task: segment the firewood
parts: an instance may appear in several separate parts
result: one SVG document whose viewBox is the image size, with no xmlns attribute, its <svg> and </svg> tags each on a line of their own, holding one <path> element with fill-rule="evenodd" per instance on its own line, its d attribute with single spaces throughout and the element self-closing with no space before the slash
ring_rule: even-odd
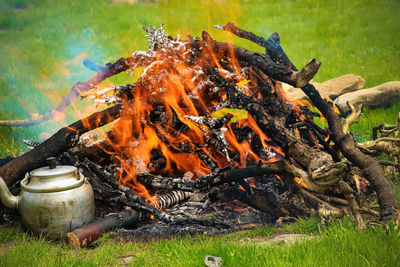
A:
<svg viewBox="0 0 400 267">
<path fill-rule="evenodd" d="M 84 247 L 89 245 L 96 240 L 101 237 L 102 234 L 108 231 L 124 227 L 129 228 L 133 227 L 139 220 L 139 213 L 131 209 L 127 209 L 121 212 L 110 214 L 105 217 L 94 222 L 90 224 L 74 230 L 74 231 L 65 234 L 68 245 L 75 247 Z"/>
<path fill-rule="evenodd" d="M 323 100 L 313 86 L 308 83 L 318 70 L 320 62 L 313 60 L 298 72 L 279 45 L 279 34 L 274 34 L 267 40 L 228 24 L 225 28 L 266 47 L 266 54 L 253 52 L 231 44 L 216 41 L 206 32 L 202 32 L 202 39 L 189 36 L 189 40 L 179 40 L 165 35 L 163 28 L 146 28 L 149 45 L 148 52 L 136 51 L 129 61 L 129 68 L 133 69 L 138 66 L 146 67 L 139 79 L 133 84 L 118 85 L 98 91 L 91 91 L 99 101 L 114 104 L 110 118 L 102 111 L 103 123 L 97 126 L 95 114 L 88 126 L 82 121 L 72 129 L 61 130 L 47 141 L 30 151 L 37 154 L 57 141 L 58 147 L 47 154 L 56 155 L 67 164 L 72 164 L 81 169 L 93 187 L 99 205 L 128 206 L 144 214 L 153 215 L 156 220 L 150 221 L 156 225 L 213 225 L 219 228 L 234 229 L 233 220 L 221 225 L 225 208 L 240 213 L 268 215 L 274 222 L 278 217 L 307 216 L 314 215 L 317 206 L 322 204 L 329 214 L 343 214 L 343 211 L 326 202 L 333 199 L 323 198 L 325 192 L 340 188 L 346 199 L 340 202 L 350 206 L 361 228 L 360 210 L 351 190 L 343 185 L 354 165 L 366 167 L 366 176 L 373 174 L 366 164 L 364 155 L 354 147 L 354 142 L 348 132 L 348 127 L 354 120 L 349 118 L 343 127 L 338 116 L 332 113 L 332 106 Z M 330 129 L 322 129 L 313 122 L 315 114 L 307 108 L 288 101 L 283 94 L 278 80 L 301 87 L 328 120 Z M 88 146 L 87 142 L 77 142 L 79 134 L 118 118 L 103 140 Z M 379 178 L 373 178 L 381 187 L 378 191 L 383 221 L 393 214 L 388 213 L 390 208 L 395 208 L 390 195 L 380 196 L 382 187 Z M 235 123 L 233 115 L 224 113 L 217 118 L 212 113 L 223 108 L 240 111 L 239 119 Z M 195 194 L 199 203 L 191 209 L 183 204 L 173 205 Z M 90 61 L 84 63 L 93 71 L 102 72 L 103 68 Z M 321 198 L 307 190 L 320 192 Z M 348 158 L 349 162 L 342 161 L 342 153 Z M 106 91 L 115 93 L 106 97 Z M 254 225 L 262 221 L 249 222 Z"/>
<path fill-rule="evenodd" d="M 50 157 L 57 157 L 59 154 L 76 145 L 80 135 L 91 130 L 105 125 L 113 121 L 119 117 L 122 106 L 120 103 L 105 110 L 97 112 L 87 117 L 77 121 L 72 124 L 61 129 L 51 137 L 32 150 L 8 162 L 4 165 L 0 167 L 0 175 L 4 180 L 8 186 L 10 186 L 17 181 L 22 179 L 26 173 L 34 169 L 46 165 L 46 159 Z"/>
<path fill-rule="evenodd" d="M 349 110 L 346 103 L 348 102 L 356 107 L 362 105 L 365 107 L 376 107 L 389 106 L 400 101 L 400 81 L 390 81 L 392 82 L 387 82 L 374 87 L 356 91 L 340 95 L 334 102 L 341 108 L 345 110 Z"/>
<path fill-rule="evenodd" d="M 341 76 L 322 82 L 309 81 L 319 92 L 323 98 L 330 97 L 328 98 L 334 99 L 343 94 L 356 91 L 362 89 L 366 81 L 360 76 L 359 76 L 353 74 L 349 74 Z M 301 89 L 285 84 L 282 85 L 287 95 L 288 99 L 292 100 L 308 98 Z"/>
<path fill-rule="evenodd" d="M 373 127 L 372 135 L 373 139 L 374 140 L 378 139 L 378 135 L 379 133 L 379 137 L 387 137 L 392 134 L 396 137 L 400 136 L 400 113 L 399 111 L 397 118 L 397 125 L 387 125 L 383 124 Z"/>
<path fill-rule="evenodd" d="M 348 184 L 343 181 L 339 181 L 339 188 L 340 192 L 344 194 L 345 197 L 348 202 L 357 224 L 357 228 L 360 230 L 364 230 L 366 227 L 363 219 L 360 213 L 360 209 L 355 199 L 354 194 L 353 196 L 354 191 Z"/>
<path fill-rule="evenodd" d="M 295 71 L 279 62 L 275 62 L 267 55 L 262 54 L 249 51 L 241 47 L 238 47 L 228 43 L 224 43 L 216 42 L 207 32 L 203 31 L 202 33 L 202 37 L 206 44 L 205 48 L 210 49 L 219 56 L 224 55 L 229 57 L 229 54 L 232 53 L 237 56 L 240 61 L 246 62 L 250 65 L 258 68 L 270 77 L 297 87 L 302 87 L 308 83 L 314 76 L 317 72 L 321 64 L 318 60 L 314 59 L 307 64 L 299 71 Z"/>
<path fill-rule="evenodd" d="M 362 107 L 363 106 L 360 106 L 356 109 L 353 105 L 348 102 L 347 101 L 347 106 L 348 106 L 352 113 L 347 117 L 343 123 L 343 130 L 344 134 L 349 134 L 350 132 L 350 127 L 359 117 L 361 113 Z"/>
<path fill-rule="evenodd" d="M 131 65 L 130 59 L 121 58 L 114 63 L 108 63 L 103 67 L 99 67 L 95 70 L 97 74 L 86 82 L 78 82 L 71 88 L 70 92 L 65 95 L 59 105 L 48 112 L 39 116 L 25 120 L 8 120 L 0 121 L 0 126 L 17 127 L 25 126 L 24 127 L 42 123 L 48 120 L 52 120 L 65 110 L 79 95 L 91 89 L 100 83 L 107 78 L 117 74 L 128 69 Z"/>
<path fill-rule="evenodd" d="M 370 156 L 363 153 L 357 148 L 353 138 L 349 134 L 345 134 L 339 117 L 334 111 L 332 107 L 323 99 L 313 85 L 308 84 L 301 88 L 304 92 L 327 120 L 331 133 L 333 139 L 345 157 L 356 164 L 364 173 L 366 177 L 373 187 L 377 194 L 379 203 L 381 208 L 381 220 L 384 222 L 397 219 L 399 212 L 399 204 L 396 198 L 393 187 L 389 181 L 385 178 L 383 170 L 377 161 Z M 250 35 L 251 40 L 256 40 L 256 43 L 260 44 L 266 48 L 266 52 L 274 62 L 284 62 L 294 70 L 296 70 L 296 68 L 287 56 L 279 44 L 279 36 L 276 32 L 267 40 L 260 37 L 254 37 L 254 34 Z M 237 30 L 234 33 L 238 35 L 245 31 Z M 226 25 L 227 28 L 232 25 Z"/>
</svg>

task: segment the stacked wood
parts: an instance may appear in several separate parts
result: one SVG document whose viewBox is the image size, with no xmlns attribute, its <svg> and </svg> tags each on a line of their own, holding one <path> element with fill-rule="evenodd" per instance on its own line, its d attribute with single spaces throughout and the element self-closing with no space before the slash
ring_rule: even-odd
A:
<svg viewBox="0 0 400 267">
<path fill-rule="evenodd" d="M 289 211 L 295 207 L 310 216 L 313 208 L 301 207 L 305 200 L 332 210 L 338 209 L 309 191 L 338 192 L 345 197 L 359 228 L 364 228 L 359 206 L 350 186 L 354 172 L 362 170 L 363 174 L 377 194 L 382 222 L 386 222 L 397 217 L 399 207 L 391 184 L 387 181 L 379 164 L 371 157 L 361 152 L 335 112 L 331 104 L 324 100 L 310 81 L 319 69 L 321 63 L 315 59 L 299 70 L 292 64 L 279 43 L 279 35 L 275 33 L 268 40 L 240 29 L 231 23 L 217 27 L 257 43 L 267 49 L 265 54 L 253 52 L 231 44 L 216 41 L 204 30 L 201 39 L 190 36 L 188 40 L 179 40 L 165 35 L 162 27 L 146 29 L 149 39 L 149 51 L 136 51 L 130 58 L 119 60 L 125 63 L 118 71 L 106 72 L 111 75 L 123 70 L 145 67 L 145 71 L 135 83 L 115 86 L 101 91 L 95 85 L 85 89 L 99 101 L 114 106 L 64 128 L 27 154 L 17 158 L 1 167 L 0 173 L 9 185 L 22 178 L 22 174 L 41 164 L 49 156 L 56 156 L 82 169 L 90 179 L 99 201 L 106 202 L 112 199 L 139 211 L 152 214 L 161 221 L 170 223 L 175 220 L 159 209 L 197 194 L 203 194 L 204 206 L 232 187 L 241 187 L 249 204 L 257 209 L 290 217 Z M 322 129 L 313 122 L 314 113 L 306 108 L 287 101 L 279 82 L 287 83 L 302 90 L 328 121 L 329 129 Z M 117 119 L 103 141 L 90 146 L 78 143 L 79 135 Z M 297 201 L 283 201 L 284 197 L 268 187 L 265 181 L 277 174 L 287 190 L 289 198 Z M 234 123 L 231 114 L 216 118 L 211 114 L 223 108 L 239 109 L 246 112 L 246 118 Z M 98 73 L 106 70 L 89 61 L 85 64 Z M 254 177 L 262 189 L 251 186 L 243 180 Z M 179 222 L 198 222 L 198 218 L 185 218 Z M 151 193 L 164 194 L 164 199 L 160 198 L 158 209 L 156 196 Z M 358 78 L 355 87 L 363 82 Z M 345 164 L 343 156 L 350 162 Z M 107 96 L 106 91 L 114 93 Z M 307 190 L 297 185 L 302 184 Z"/>
</svg>

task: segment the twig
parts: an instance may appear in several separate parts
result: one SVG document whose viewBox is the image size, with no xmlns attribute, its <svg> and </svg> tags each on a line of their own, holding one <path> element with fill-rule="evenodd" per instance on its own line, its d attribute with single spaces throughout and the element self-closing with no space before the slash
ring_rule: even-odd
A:
<svg viewBox="0 0 400 267">
<path fill-rule="evenodd" d="M 114 63 L 108 63 L 103 67 L 97 70 L 97 74 L 93 77 L 87 81 L 82 83 L 79 82 L 74 85 L 68 94 L 63 97 L 61 103 L 56 107 L 50 110 L 49 112 L 36 117 L 25 120 L 8 120 L 0 121 L 0 126 L 18 127 L 35 125 L 54 118 L 59 114 L 63 112 L 80 94 L 91 89 L 93 86 L 97 85 L 106 79 L 121 72 L 127 70 L 131 66 L 130 59 L 121 58 Z"/>
<path fill-rule="evenodd" d="M 343 126 L 343 130 L 344 134 L 349 134 L 350 132 L 350 126 L 357 120 L 361 113 L 362 107 L 362 105 L 358 106 L 357 109 L 351 103 L 347 102 L 347 104 L 351 112 L 350 116 L 347 117 L 344 121 Z"/>
<path fill-rule="evenodd" d="M 354 194 L 353 196 L 354 191 L 348 184 L 343 181 L 339 181 L 339 188 L 340 192 L 344 194 L 345 197 L 348 202 L 357 224 L 357 228 L 360 230 L 364 230 L 366 227 L 363 219 L 360 213 L 360 209 L 355 199 Z"/>
<path fill-rule="evenodd" d="M 343 132 L 343 128 L 339 116 L 334 112 L 333 108 L 324 101 L 319 93 L 312 84 L 308 84 L 301 88 L 304 92 L 327 120 L 331 133 L 331 137 L 346 158 L 356 164 L 364 172 L 367 179 L 371 184 L 376 192 L 381 209 L 381 220 L 385 222 L 397 219 L 399 212 L 399 205 L 393 188 L 391 184 L 385 177 L 383 170 L 375 159 L 361 152 L 357 147 L 352 136 Z M 257 38 L 262 42 L 255 42 L 266 48 L 266 52 L 274 62 L 283 62 L 292 69 L 296 71 L 296 68 L 286 55 L 279 43 L 279 34 L 273 33 L 268 40 Z M 238 29 L 233 23 L 221 28 L 227 30 L 241 37 L 240 33 L 249 33 Z M 244 34 L 245 38 L 251 40 L 255 39 L 249 34 Z"/>
<path fill-rule="evenodd" d="M 111 122 L 119 117 L 122 106 L 120 103 L 105 110 L 97 112 L 70 125 L 61 129 L 48 139 L 32 150 L 16 158 L 0 167 L 0 175 L 9 187 L 11 185 L 15 182 L 24 177 L 25 173 L 39 167 L 46 165 L 46 159 L 50 157 L 56 157 L 61 153 L 74 146 L 78 143 L 79 137 L 84 133 L 96 128 L 101 127 Z"/>
<path fill-rule="evenodd" d="M 304 189 L 302 188 L 300 188 L 300 192 L 302 196 L 306 198 L 310 201 L 316 204 L 320 204 L 324 206 L 329 209 L 334 210 L 338 209 L 337 208 L 326 202 L 315 196 Z"/>
<path fill-rule="evenodd" d="M 349 202 L 347 200 L 331 196 L 329 196 L 322 194 L 314 192 L 311 193 L 316 196 L 318 196 L 317 197 L 325 200 L 329 202 L 333 202 L 341 205 L 345 205 L 348 206 L 349 204 Z"/>
</svg>

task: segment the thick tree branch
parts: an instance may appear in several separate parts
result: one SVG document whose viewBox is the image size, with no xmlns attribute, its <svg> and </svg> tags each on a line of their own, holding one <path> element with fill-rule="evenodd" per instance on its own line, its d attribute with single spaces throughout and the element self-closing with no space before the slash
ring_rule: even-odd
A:
<svg viewBox="0 0 400 267">
<path fill-rule="evenodd" d="M 36 125 L 55 118 L 56 116 L 65 111 L 65 110 L 80 94 L 89 90 L 94 86 L 99 84 L 106 79 L 130 68 L 131 64 L 132 58 L 120 58 L 114 63 L 108 63 L 103 67 L 97 67 L 96 70 L 97 74 L 86 82 L 79 82 L 74 85 L 68 93 L 64 96 L 58 106 L 50 110 L 49 112 L 33 118 L 24 120 L 6 120 L 0 121 L 0 126 L 16 127 Z"/>
<path fill-rule="evenodd" d="M 48 157 L 56 157 L 61 153 L 65 151 L 69 148 L 75 146 L 79 140 L 79 137 L 84 133 L 96 128 L 101 127 L 119 118 L 122 106 L 120 103 L 105 110 L 97 112 L 72 124 L 61 129 L 51 137 L 32 150 L 12 160 L 0 167 L 0 175 L 4 180 L 8 186 L 10 186 L 17 181 L 23 178 L 26 172 L 44 166 Z"/>
<path fill-rule="evenodd" d="M 335 113 L 333 109 L 320 95 L 313 85 L 308 84 L 301 88 L 304 92 L 327 120 L 331 134 L 333 140 L 345 157 L 363 170 L 366 177 L 376 192 L 378 197 L 378 201 L 381 209 L 381 220 L 385 222 L 392 220 L 396 220 L 399 212 L 399 204 L 397 200 L 391 183 L 385 178 L 383 170 L 377 161 L 370 156 L 363 153 L 357 148 L 353 138 L 350 134 L 345 134 L 339 116 Z M 279 43 L 279 35 L 275 33 L 267 40 L 259 38 L 257 43 L 266 48 L 266 54 L 270 57 L 272 61 L 279 62 L 286 62 L 286 65 L 291 67 L 294 71 L 298 70 L 288 58 Z M 255 37 L 244 31 L 239 29 L 232 23 L 222 28 L 247 39 L 254 40 Z"/>
</svg>

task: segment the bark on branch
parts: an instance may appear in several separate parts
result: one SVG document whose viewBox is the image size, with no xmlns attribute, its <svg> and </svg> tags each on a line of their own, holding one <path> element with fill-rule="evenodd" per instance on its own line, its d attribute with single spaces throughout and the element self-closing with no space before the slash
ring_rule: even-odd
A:
<svg viewBox="0 0 400 267">
<path fill-rule="evenodd" d="M 112 63 L 108 63 L 103 67 L 98 67 L 95 69 L 97 73 L 94 77 L 85 82 L 79 82 L 75 84 L 67 94 L 63 96 L 62 100 L 58 106 L 50 110 L 49 112 L 36 117 L 24 120 L 6 120 L 0 121 L 0 126 L 16 127 L 36 125 L 55 118 L 59 114 L 65 111 L 65 110 L 80 94 L 89 90 L 94 86 L 98 85 L 104 80 L 119 73 L 128 69 L 131 65 L 132 58 L 119 58 L 116 62 Z"/>
<path fill-rule="evenodd" d="M 350 134 L 344 133 L 341 121 L 339 117 L 334 111 L 332 107 L 323 99 L 313 85 L 308 84 L 301 88 L 304 92 L 327 120 L 331 133 L 332 139 L 346 158 L 360 168 L 376 192 L 378 197 L 378 201 L 381 209 L 380 217 L 383 222 L 387 222 L 391 220 L 396 220 L 399 212 L 399 204 L 397 200 L 391 183 L 386 179 L 382 168 L 376 160 L 370 156 L 363 153 L 357 148 L 354 140 Z M 258 37 L 251 33 L 242 30 L 236 27 L 232 22 L 227 25 L 219 28 L 229 31 L 241 37 L 252 41 L 266 48 L 266 52 L 274 62 L 284 62 L 294 70 L 297 70 L 285 53 L 279 43 L 279 36 L 276 32 L 267 40 L 261 37 Z"/>
<path fill-rule="evenodd" d="M 46 159 L 50 157 L 57 157 L 59 154 L 76 145 L 79 140 L 79 137 L 84 133 L 99 127 L 101 127 L 119 118 L 122 106 L 120 103 L 105 110 L 97 112 L 72 124 L 61 129 L 51 137 L 32 150 L 14 159 L 0 167 L 0 175 L 4 180 L 8 186 L 10 186 L 17 181 L 23 178 L 26 172 L 44 166 L 46 163 Z"/>
</svg>

